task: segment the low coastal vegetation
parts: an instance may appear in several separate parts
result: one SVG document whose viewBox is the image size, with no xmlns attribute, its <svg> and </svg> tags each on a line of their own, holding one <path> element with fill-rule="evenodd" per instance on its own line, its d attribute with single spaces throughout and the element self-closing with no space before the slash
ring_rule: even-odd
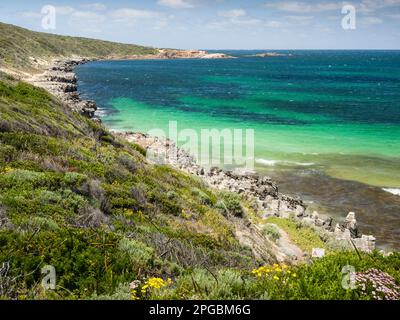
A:
<svg viewBox="0 0 400 320">
<path fill-rule="evenodd" d="M 272 224 L 266 225 L 265 230 L 269 235 L 276 239 L 280 238 L 279 237 L 279 233 L 277 234 L 276 228 L 272 227 L 275 225 L 279 227 L 285 231 L 289 236 L 293 243 L 300 247 L 304 252 L 311 253 L 312 248 L 325 248 L 325 244 L 321 238 L 315 230 L 310 227 L 301 225 L 300 223 L 294 220 L 275 217 L 270 217 L 265 221 Z"/>
<path fill-rule="evenodd" d="M 35 64 L 42 60 L 47 61 L 53 58 L 76 56 L 82 56 L 94 58 L 104 58 L 110 56 L 126 56 L 152 54 L 156 53 L 157 49 L 137 45 L 116 43 L 112 42 L 92 39 L 63 36 L 32 31 L 12 25 L 6 24 L 0 22 L 0 67 L 6 67 L 29 72 L 35 71 Z"/>
<path fill-rule="evenodd" d="M 0 297 L 6 299 L 371 299 L 398 298 L 400 274 L 400 255 L 396 253 L 386 257 L 376 251 L 370 254 L 350 252 L 330 251 L 326 257 L 308 262 L 292 265 L 280 264 L 272 254 L 269 259 L 256 258 L 250 247 L 239 240 L 235 232 L 240 221 L 246 224 L 261 220 L 240 195 L 224 192 L 216 192 L 210 189 L 200 180 L 166 166 L 151 165 L 146 161 L 144 148 L 111 135 L 101 124 L 72 112 L 43 90 L 0 73 Z M 297 225 L 289 219 L 268 218 L 263 232 L 275 242 L 279 239 L 279 228 L 285 231 L 293 242 L 307 251 L 314 246 L 323 247 L 324 243 L 312 229 Z M 45 291 L 41 285 L 41 268 L 47 265 L 55 266 L 57 278 L 56 289 Z M 359 281 L 356 286 L 346 288 L 343 284 L 346 274 L 342 268 L 348 265 L 355 267 Z"/>
</svg>

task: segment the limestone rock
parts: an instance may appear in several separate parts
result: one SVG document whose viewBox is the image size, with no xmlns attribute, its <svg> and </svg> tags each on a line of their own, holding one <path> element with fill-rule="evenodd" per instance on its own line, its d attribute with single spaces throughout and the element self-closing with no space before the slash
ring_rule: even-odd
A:
<svg viewBox="0 0 400 320">
<path fill-rule="evenodd" d="M 55 60 L 53 65 L 41 75 L 37 75 L 27 81 L 45 89 L 61 100 L 61 102 L 72 110 L 90 118 L 93 118 L 97 109 L 95 102 L 91 101 L 81 100 L 78 92 L 77 91 L 77 77 L 73 71 L 76 66 L 90 61 L 89 59 L 83 58 L 75 58 L 77 59 Z"/>
<path fill-rule="evenodd" d="M 352 238 L 356 238 L 359 236 L 358 225 L 355 217 L 355 213 L 353 212 L 349 212 L 343 224 L 342 225 L 343 228 L 348 229 L 350 233 Z"/>
</svg>

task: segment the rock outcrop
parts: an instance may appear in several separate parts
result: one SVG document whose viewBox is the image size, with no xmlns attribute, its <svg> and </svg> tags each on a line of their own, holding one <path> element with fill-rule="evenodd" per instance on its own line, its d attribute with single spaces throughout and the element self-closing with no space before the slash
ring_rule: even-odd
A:
<svg viewBox="0 0 400 320">
<path fill-rule="evenodd" d="M 134 60 L 155 59 L 224 59 L 235 58 L 223 53 L 210 53 L 206 51 L 202 50 L 186 50 L 164 49 L 159 49 L 155 54 L 143 55 L 129 55 L 125 56 L 115 55 L 109 56 L 105 59 L 110 60 Z"/>
<path fill-rule="evenodd" d="M 221 53 L 208 53 L 207 51 L 201 50 L 181 50 L 162 49 L 158 51 L 160 52 L 156 55 L 160 58 L 173 59 L 191 58 L 200 59 L 217 59 L 232 58 L 234 57 Z"/>
<path fill-rule="evenodd" d="M 264 58 L 269 57 L 274 57 L 287 56 L 289 55 L 290 57 L 290 54 L 286 54 L 273 52 L 267 52 L 263 53 L 259 53 L 251 56 Z"/>
<path fill-rule="evenodd" d="M 79 95 L 77 88 L 77 78 L 74 72 L 74 67 L 92 60 L 84 58 L 75 58 L 77 59 L 55 60 L 50 68 L 49 68 L 42 74 L 34 76 L 27 81 L 39 87 L 42 87 L 61 100 L 62 103 L 66 105 L 74 111 L 91 118 L 93 117 L 97 108 L 95 101 L 86 100 L 82 100 Z"/>
</svg>

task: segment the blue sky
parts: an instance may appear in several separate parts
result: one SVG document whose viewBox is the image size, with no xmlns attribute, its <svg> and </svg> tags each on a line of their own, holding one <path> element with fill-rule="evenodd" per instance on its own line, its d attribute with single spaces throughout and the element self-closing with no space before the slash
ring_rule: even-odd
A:
<svg viewBox="0 0 400 320">
<path fill-rule="evenodd" d="M 318 0 L 281 1 L 269 0 L 124 0 L 103 1 L 99 0 L 74 0 L 70 1 L 56 0 L 48 0 L 12 1 L 0 0 L 0 21 L 14 24 L 43 32 L 41 8 L 45 5 L 53 5 L 56 9 L 56 29 L 46 31 L 60 34 L 90 37 L 122 42 L 174 48 L 233 49 L 400 49 L 400 0 L 356 0 L 352 1 Z M 356 10 L 356 28 L 352 30 L 342 29 L 342 6 L 350 3 Z"/>
</svg>

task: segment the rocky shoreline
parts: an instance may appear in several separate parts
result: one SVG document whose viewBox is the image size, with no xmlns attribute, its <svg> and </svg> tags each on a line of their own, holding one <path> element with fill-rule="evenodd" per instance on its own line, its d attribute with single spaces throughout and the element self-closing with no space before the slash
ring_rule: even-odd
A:
<svg viewBox="0 0 400 320">
<path fill-rule="evenodd" d="M 74 72 L 75 67 L 93 60 L 95 59 L 79 58 L 76 59 L 54 60 L 52 66 L 47 69 L 43 74 L 35 75 L 31 78 L 26 80 L 36 86 L 43 88 L 61 100 L 62 103 L 66 105 L 74 111 L 88 117 L 93 118 L 97 109 L 96 103 L 94 101 L 86 100 L 82 100 L 78 92 L 77 82 L 77 78 Z"/>
<path fill-rule="evenodd" d="M 242 194 L 246 197 L 254 200 L 254 209 L 263 219 L 272 216 L 284 218 L 290 217 L 316 229 L 325 238 L 337 242 L 350 249 L 356 248 L 361 251 L 370 252 L 375 249 L 375 236 L 360 234 L 354 212 L 350 212 L 343 223 L 333 225 L 333 218 L 322 219 L 317 212 L 308 212 L 307 207 L 301 199 L 288 196 L 280 193 L 275 182 L 268 177 L 261 177 L 255 173 L 241 170 L 227 171 L 215 167 L 207 170 L 197 164 L 196 159 L 185 151 L 177 147 L 175 143 L 167 139 L 154 137 L 141 133 L 126 132 L 114 134 L 140 145 L 147 149 L 150 161 L 161 162 L 188 173 L 199 177 L 212 188 Z M 86 58 L 54 60 L 52 65 L 42 74 L 34 76 L 27 80 L 32 84 L 44 88 L 59 99 L 74 111 L 90 118 L 96 119 L 95 114 L 97 107 L 95 101 L 81 100 L 77 86 L 77 78 L 74 72 L 76 66 L 95 60 Z M 168 56 L 159 59 L 173 59 Z M 213 59 L 222 57 L 209 57 Z M 183 58 L 179 56 L 173 58 Z"/>
<path fill-rule="evenodd" d="M 148 55 L 141 55 L 119 56 L 111 56 L 107 57 L 107 60 L 133 60 L 154 59 L 231 59 L 235 57 L 222 53 L 210 53 L 204 50 L 186 50 L 164 49 L 159 49 L 157 53 Z"/>
<path fill-rule="evenodd" d="M 375 237 L 371 235 L 361 235 L 354 212 L 350 212 L 342 223 L 334 223 L 333 218 L 329 217 L 322 219 L 316 211 L 310 213 L 302 200 L 280 193 L 277 185 L 270 177 L 260 176 L 255 172 L 237 169 L 232 171 L 227 171 L 214 167 L 208 170 L 198 165 L 194 157 L 178 147 L 173 141 L 165 138 L 153 137 L 146 134 L 134 132 L 115 132 L 115 134 L 131 142 L 136 143 L 147 149 L 149 162 L 167 164 L 177 169 L 200 178 L 209 186 L 215 189 L 233 192 L 244 195 L 248 199 L 254 200 L 254 210 L 264 219 L 273 216 L 284 218 L 292 218 L 308 226 L 312 227 L 327 240 L 335 241 L 342 247 L 350 249 L 356 248 L 361 251 L 370 252 L 375 249 Z"/>
</svg>

